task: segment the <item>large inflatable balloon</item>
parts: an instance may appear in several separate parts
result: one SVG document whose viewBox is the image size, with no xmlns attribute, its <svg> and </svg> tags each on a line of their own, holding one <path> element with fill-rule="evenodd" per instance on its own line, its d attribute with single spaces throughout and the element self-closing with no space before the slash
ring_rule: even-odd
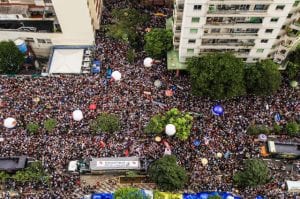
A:
<svg viewBox="0 0 300 199">
<path fill-rule="evenodd" d="M 158 88 L 162 86 L 162 82 L 159 80 L 155 80 L 154 82 L 154 86 Z"/>
<path fill-rule="evenodd" d="M 145 58 L 143 63 L 145 67 L 151 67 L 153 63 L 153 59 L 149 57 Z"/>
<path fill-rule="evenodd" d="M 114 71 L 114 73 L 113 71 L 111 75 L 114 80 L 117 81 L 121 80 L 121 73 L 118 71 Z"/>
<path fill-rule="evenodd" d="M 219 116 L 223 115 L 224 111 L 223 107 L 220 105 L 215 105 L 214 107 L 213 105 L 212 112 L 213 114 Z"/>
<path fill-rule="evenodd" d="M 165 128 L 165 132 L 168 136 L 172 136 L 176 133 L 176 129 L 175 125 L 171 124 L 167 124 Z"/>
<path fill-rule="evenodd" d="M 16 119 L 12 118 L 13 117 L 9 117 L 5 119 L 3 123 L 4 127 L 9 128 L 14 128 L 15 127 L 17 123 Z"/>
<path fill-rule="evenodd" d="M 81 121 L 83 118 L 83 114 L 81 110 L 76 110 L 74 111 L 73 111 L 72 115 L 74 120 L 77 121 Z"/>
</svg>

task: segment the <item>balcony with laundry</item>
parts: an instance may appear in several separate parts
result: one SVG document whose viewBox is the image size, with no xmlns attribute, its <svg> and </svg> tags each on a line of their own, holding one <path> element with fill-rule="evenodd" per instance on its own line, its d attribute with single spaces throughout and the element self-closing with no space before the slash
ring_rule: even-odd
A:
<svg viewBox="0 0 300 199">
<path fill-rule="evenodd" d="M 223 4 L 219 5 L 209 5 L 208 14 L 231 14 L 248 14 L 246 13 L 252 14 L 256 14 L 267 13 L 269 6 L 269 5 L 260 4 L 252 6 L 253 5 L 247 4 L 231 4 L 233 5 L 227 4 Z"/>
</svg>

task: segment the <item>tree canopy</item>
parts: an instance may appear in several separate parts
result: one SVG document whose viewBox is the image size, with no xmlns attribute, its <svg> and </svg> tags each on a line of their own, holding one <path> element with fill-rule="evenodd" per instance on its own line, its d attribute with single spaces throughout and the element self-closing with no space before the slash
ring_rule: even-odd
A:
<svg viewBox="0 0 300 199">
<path fill-rule="evenodd" d="M 245 94 L 244 73 L 244 64 L 241 59 L 237 58 L 233 55 L 229 53 L 214 53 L 199 57 L 193 57 L 187 60 L 188 70 L 190 74 L 191 84 L 193 93 L 200 96 L 207 96 L 214 99 L 222 99 L 231 98 Z"/>
<path fill-rule="evenodd" d="M 291 80 L 295 80 L 300 77 L 300 44 L 296 49 L 289 54 L 287 58 L 288 62 L 286 71 L 287 73 L 288 78 Z"/>
<path fill-rule="evenodd" d="M 241 187 L 248 187 L 248 186 L 252 187 L 256 187 L 256 186 L 265 184 L 269 181 L 270 177 L 270 173 L 266 163 L 262 160 L 258 159 L 249 159 L 245 161 L 245 168 L 243 171 L 239 171 L 234 174 L 233 179 L 234 183 Z"/>
<path fill-rule="evenodd" d="M 19 72 L 21 64 L 23 64 L 25 60 L 24 55 L 25 54 L 22 54 L 14 43 L 13 41 L 1 41 L 0 44 L 0 73 L 14 74 Z"/>
<path fill-rule="evenodd" d="M 138 38 L 138 31 L 142 26 L 148 20 L 149 16 L 146 15 L 135 9 L 131 8 L 126 8 L 124 9 L 114 9 L 112 12 L 113 20 L 113 24 L 107 25 L 108 30 L 107 35 L 116 39 L 123 40 L 121 41 L 129 42 L 131 46 L 136 47 L 137 47 L 138 43 L 137 44 Z"/>
<path fill-rule="evenodd" d="M 175 125 L 176 129 L 176 132 L 175 137 L 176 137 L 181 140 L 187 140 L 190 135 L 191 130 L 192 126 L 193 118 L 190 114 L 181 112 L 176 108 L 172 108 L 163 115 L 160 114 L 153 116 L 148 124 L 145 128 L 145 132 L 148 133 L 153 133 L 157 134 L 163 132 L 165 127 L 167 124 L 171 124 Z"/>
<path fill-rule="evenodd" d="M 142 193 L 140 189 L 136 188 L 126 187 L 122 188 L 120 188 L 114 192 L 114 198 L 117 199 L 147 199 L 149 198 L 145 197 L 143 193 Z"/>
<path fill-rule="evenodd" d="M 105 113 L 101 113 L 91 124 L 91 129 L 95 132 L 99 132 L 112 133 L 119 130 L 120 128 L 120 122 L 118 117 L 112 114 Z"/>
<path fill-rule="evenodd" d="M 187 181 L 187 175 L 185 169 L 178 165 L 177 162 L 176 157 L 173 155 L 167 155 L 157 160 L 153 163 L 151 164 L 149 170 L 148 168 L 148 173 L 150 177 L 162 190 L 171 191 L 177 190 L 183 188 L 184 185 Z"/>
<path fill-rule="evenodd" d="M 171 30 L 164 29 L 160 28 L 155 28 L 150 31 L 151 32 L 146 33 L 145 38 L 146 43 L 144 49 L 149 56 L 155 58 L 160 58 L 166 55 L 167 51 L 171 50 L 173 46 L 172 42 L 173 36 L 173 34 Z"/>
<path fill-rule="evenodd" d="M 246 68 L 245 77 L 247 92 L 250 93 L 257 95 L 270 95 L 278 90 L 280 86 L 281 82 L 281 75 L 278 69 L 278 65 L 276 65 L 273 61 L 269 60 L 264 60 L 259 62 L 254 65 L 251 65 Z"/>
</svg>

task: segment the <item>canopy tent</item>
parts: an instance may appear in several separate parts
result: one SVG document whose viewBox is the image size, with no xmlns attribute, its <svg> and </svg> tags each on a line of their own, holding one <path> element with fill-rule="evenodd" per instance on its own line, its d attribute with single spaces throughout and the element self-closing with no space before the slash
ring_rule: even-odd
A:
<svg viewBox="0 0 300 199">
<path fill-rule="evenodd" d="M 287 185 L 287 188 L 288 192 L 295 192 L 300 193 L 300 181 L 286 181 Z"/>
<path fill-rule="evenodd" d="M 183 195 L 183 199 L 208 199 L 209 197 L 216 196 L 220 196 L 221 198 L 222 199 L 228 199 L 232 198 L 237 199 L 241 199 L 241 198 L 237 196 L 233 196 L 231 193 L 227 192 L 201 192 L 194 194 L 184 193 Z"/>
<path fill-rule="evenodd" d="M 81 68 L 83 59 L 84 49 L 54 49 L 53 55 L 52 56 L 51 63 L 49 71 L 50 74 L 54 73 L 55 74 L 80 74 L 81 72 Z"/>
</svg>

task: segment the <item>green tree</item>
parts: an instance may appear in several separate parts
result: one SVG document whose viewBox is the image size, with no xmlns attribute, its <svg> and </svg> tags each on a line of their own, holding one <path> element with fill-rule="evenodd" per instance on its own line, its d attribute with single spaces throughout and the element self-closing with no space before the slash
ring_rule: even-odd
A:
<svg viewBox="0 0 300 199">
<path fill-rule="evenodd" d="M 297 79 L 300 75 L 300 44 L 296 49 L 289 54 L 287 58 L 288 62 L 286 70 L 289 80 L 293 80 Z"/>
<path fill-rule="evenodd" d="M 187 175 L 185 169 L 178 165 L 177 162 L 176 157 L 173 155 L 167 155 L 157 160 L 153 163 L 151 164 L 149 170 L 148 168 L 148 173 L 150 177 L 162 190 L 173 191 L 183 188 L 184 185 L 187 181 Z"/>
<path fill-rule="evenodd" d="M 191 81 L 193 93 L 200 96 L 206 96 L 210 97 L 214 99 L 223 99 L 230 98 L 243 95 L 245 93 L 244 78 L 244 65 L 241 59 L 237 58 L 233 55 L 229 53 L 215 53 L 213 54 L 208 54 L 204 56 L 200 57 L 193 57 L 188 59 L 187 63 Z"/>
<path fill-rule="evenodd" d="M 157 134 L 163 132 L 165 127 L 167 124 L 171 124 L 175 125 L 176 129 L 176 132 L 175 137 L 176 137 L 181 140 L 187 140 L 190 135 L 191 130 L 192 126 L 193 118 L 190 114 L 181 112 L 176 108 L 172 108 L 163 115 L 156 115 L 152 117 L 150 121 L 145 128 L 144 132 L 149 133 L 153 133 Z"/>
<path fill-rule="evenodd" d="M 273 126 L 273 132 L 276 134 L 280 134 L 282 130 L 282 127 L 276 123 L 274 123 Z"/>
<path fill-rule="evenodd" d="M 136 47 L 138 38 L 138 31 L 142 26 L 148 19 L 149 17 L 146 15 L 135 9 L 130 8 L 127 8 L 123 9 L 114 9 L 112 12 L 113 20 L 113 24 L 107 25 L 107 35 L 113 38 L 127 42 L 129 42 L 131 46 Z"/>
<path fill-rule="evenodd" d="M 249 159 L 245 161 L 245 167 L 243 171 L 239 171 L 234 174 L 233 179 L 234 183 L 239 186 L 242 187 L 254 187 L 268 183 L 270 179 L 270 172 L 268 168 L 266 163 L 262 160 L 258 159 Z"/>
<path fill-rule="evenodd" d="M 30 134 L 34 134 L 38 132 L 39 126 L 37 123 L 31 122 L 32 123 L 28 123 L 26 128 Z"/>
<path fill-rule="evenodd" d="M 24 55 L 19 51 L 17 47 L 14 43 L 13 41 L 1 41 L 0 44 L 0 73 L 14 74 L 19 72 L 21 64 L 23 64 L 25 60 Z"/>
<path fill-rule="evenodd" d="M 124 188 L 120 188 L 114 192 L 114 198 L 117 199 L 149 199 L 146 197 L 144 197 L 144 195 L 141 191 L 141 190 L 137 188 L 126 187 Z"/>
<path fill-rule="evenodd" d="M 150 134 L 151 133 L 158 134 L 163 132 L 165 126 L 164 117 L 160 115 L 157 115 L 153 116 L 150 120 L 150 121 L 147 125 L 144 130 L 145 132 Z"/>
<path fill-rule="evenodd" d="M 300 131 L 299 124 L 296 123 L 298 122 L 292 121 L 292 122 L 288 122 L 286 125 L 286 130 L 288 134 L 292 136 L 296 136 L 300 134 L 299 129 Z"/>
<path fill-rule="evenodd" d="M 0 182 L 4 183 L 10 176 L 8 175 L 10 174 L 5 173 L 7 172 L 1 171 L 0 172 Z"/>
<path fill-rule="evenodd" d="M 263 125 L 251 125 L 247 128 L 247 132 L 249 135 L 253 135 L 266 134 L 266 135 L 270 134 L 270 130 L 267 126 Z"/>
<path fill-rule="evenodd" d="M 191 130 L 192 126 L 193 118 L 190 114 L 181 112 L 176 108 L 172 108 L 172 109 L 166 112 L 165 117 L 165 124 L 171 124 L 175 125 L 176 129 L 176 132 L 175 137 L 176 137 L 181 140 L 187 140 L 190 135 Z"/>
<path fill-rule="evenodd" d="M 279 89 L 281 82 L 281 75 L 278 69 L 278 65 L 276 65 L 273 61 L 269 60 L 264 60 L 260 62 L 259 62 L 255 65 L 249 65 L 246 70 L 245 75 L 245 79 L 247 90 L 248 93 L 252 93 L 256 95 L 270 95 L 277 91 Z"/>
<path fill-rule="evenodd" d="M 173 34 L 171 30 L 164 29 L 160 28 L 154 28 L 149 32 L 145 34 L 145 39 L 146 43 L 144 49 L 146 53 L 150 56 L 154 58 L 160 58 L 166 55 L 167 51 L 171 50 L 173 46 L 172 42 L 173 38 Z"/>
<path fill-rule="evenodd" d="M 44 122 L 44 127 L 46 130 L 46 131 L 50 132 L 54 130 L 57 124 L 57 121 L 55 119 L 49 118 L 50 119 L 46 119 Z"/>
<path fill-rule="evenodd" d="M 91 129 L 96 133 L 101 131 L 104 132 L 108 133 L 112 133 L 119 130 L 120 128 L 120 122 L 118 117 L 112 114 L 105 113 L 101 113 L 91 124 Z"/>
</svg>

